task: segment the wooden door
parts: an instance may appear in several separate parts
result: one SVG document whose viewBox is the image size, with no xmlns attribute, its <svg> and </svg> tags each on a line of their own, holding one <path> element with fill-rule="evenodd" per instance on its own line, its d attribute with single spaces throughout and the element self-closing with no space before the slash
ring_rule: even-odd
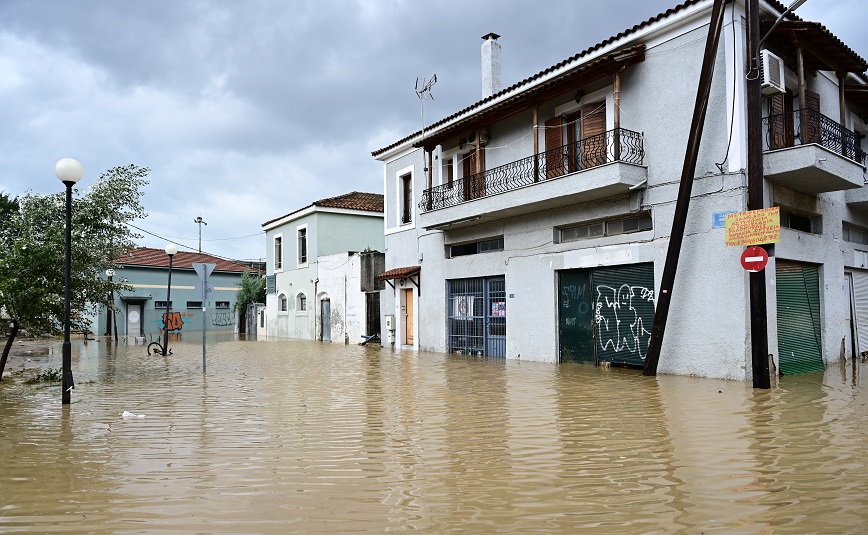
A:
<svg viewBox="0 0 868 535">
<path fill-rule="evenodd" d="M 545 178 L 555 178 L 564 174 L 565 165 L 565 160 L 563 136 L 563 119 L 561 115 L 545 121 L 545 157 L 544 161 L 545 169 Z"/>
<path fill-rule="evenodd" d="M 404 291 L 404 299 L 405 303 L 404 310 L 405 342 L 406 345 L 414 345 L 414 323 L 413 318 L 414 314 L 413 289 L 408 289 Z"/>
<path fill-rule="evenodd" d="M 581 118 L 581 168 L 586 168 L 606 164 L 608 150 L 606 136 L 606 114 L 605 101 L 585 106 L 580 110 Z"/>
</svg>

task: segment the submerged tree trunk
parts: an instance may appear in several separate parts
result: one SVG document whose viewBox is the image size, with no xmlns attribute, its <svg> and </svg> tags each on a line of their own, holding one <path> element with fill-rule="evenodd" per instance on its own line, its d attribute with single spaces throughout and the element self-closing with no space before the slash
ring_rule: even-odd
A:
<svg viewBox="0 0 868 535">
<path fill-rule="evenodd" d="M 5 368 L 11 348 L 15 338 L 17 335 L 19 328 L 18 322 L 12 319 L 11 329 L 10 334 L 3 349 L 2 356 L 0 359 L 0 377 L 2 377 L 3 372 Z"/>
</svg>

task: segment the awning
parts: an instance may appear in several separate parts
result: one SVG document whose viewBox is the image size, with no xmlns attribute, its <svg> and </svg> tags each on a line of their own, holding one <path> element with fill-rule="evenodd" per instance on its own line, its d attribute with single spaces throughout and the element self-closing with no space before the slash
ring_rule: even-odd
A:
<svg viewBox="0 0 868 535">
<path fill-rule="evenodd" d="M 394 268 L 376 276 L 377 280 L 391 280 L 409 278 L 418 275 L 421 270 L 421 266 L 410 266 L 406 267 Z"/>
<path fill-rule="evenodd" d="M 123 302 L 144 302 L 152 299 L 151 296 L 127 295 L 121 295 L 120 298 Z"/>
<path fill-rule="evenodd" d="M 784 58 L 788 64 L 792 65 L 796 63 L 796 55 L 795 48 L 797 43 L 803 46 L 804 53 L 804 65 L 807 70 L 825 70 L 829 71 L 863 73 L 868 67 L 868 63 L 850 48 L 819 23 L 806 21 L 783 21 L 767 39 L 768 47 L 776 54 Z M 773 21 L 765 19 L 762 23 L 762 32 L 765 33 L 772 27 Z"/>
<path fill-rule="evenodd" d="M 406 267 L 394 268 L 378 275 L 375 277 L 379 280 L 384 280 L 394 289 L 395 287 L 391 280 L 400 280 L 400 284 L 403 286 L 405 280 L 409 280 L 412 284 L 416 286 L 420 296 L 421 294 L 421 288 L 419 282 L 421 266 L 408 266 Z"/>
</svg>

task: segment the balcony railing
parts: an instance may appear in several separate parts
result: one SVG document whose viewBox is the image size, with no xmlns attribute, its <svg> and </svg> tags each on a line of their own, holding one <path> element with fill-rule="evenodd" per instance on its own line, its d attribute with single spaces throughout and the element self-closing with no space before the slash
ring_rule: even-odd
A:
<svg viewBox="0 0 868 535">
<path fill-rule="evenodd" d="M 502 193 L 540 182 L 557 178 L 567 174 L 612 162 L 623 162 L 641 165 L 644 159 L 643 134 L 618 128 L 573 143 L 456 180 L 451 184 L 443 184 L 424 191 L 419 207 L 424 212 L 452 206 L 467 201 Z"/>
<path fill-rule="evenodd" d="M 792 147 L 796 145 L 796 139 L 802 145 L 816 143 L 831 151 L 864 165 L 866 160 L 866 154 L 859 145 L 859 140 L 856 134 L 828 117 L 814 110 L 805 108 L 789 113 L 769 116 L 763 119 L 766 132 L 766 148 L 770 150 Z"/>
</svg>

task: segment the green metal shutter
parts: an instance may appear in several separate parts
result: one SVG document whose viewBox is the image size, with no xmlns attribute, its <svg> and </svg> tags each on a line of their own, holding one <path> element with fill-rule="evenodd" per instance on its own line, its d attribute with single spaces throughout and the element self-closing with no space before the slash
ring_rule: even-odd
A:
<svg viewBox="0 0 868 535">
<path fill-rule="evenodd" d="M 789 375 L 822 370 L 825 368 L 822 358 L 821 347 L 819 281 L 819 270 L 817 266 L 778 260 L 776 266 L 777 320 L 779 361 L 781 374 Z"/>
<path fill-rule="evenodd" d="M 594 304 L 596 348 L 597 360 L 641 366 L 644 362 L 650 340 L 654 316 L 654 286 L 653 263 L 594 269 L 591 276 Z"/>
</svg>

